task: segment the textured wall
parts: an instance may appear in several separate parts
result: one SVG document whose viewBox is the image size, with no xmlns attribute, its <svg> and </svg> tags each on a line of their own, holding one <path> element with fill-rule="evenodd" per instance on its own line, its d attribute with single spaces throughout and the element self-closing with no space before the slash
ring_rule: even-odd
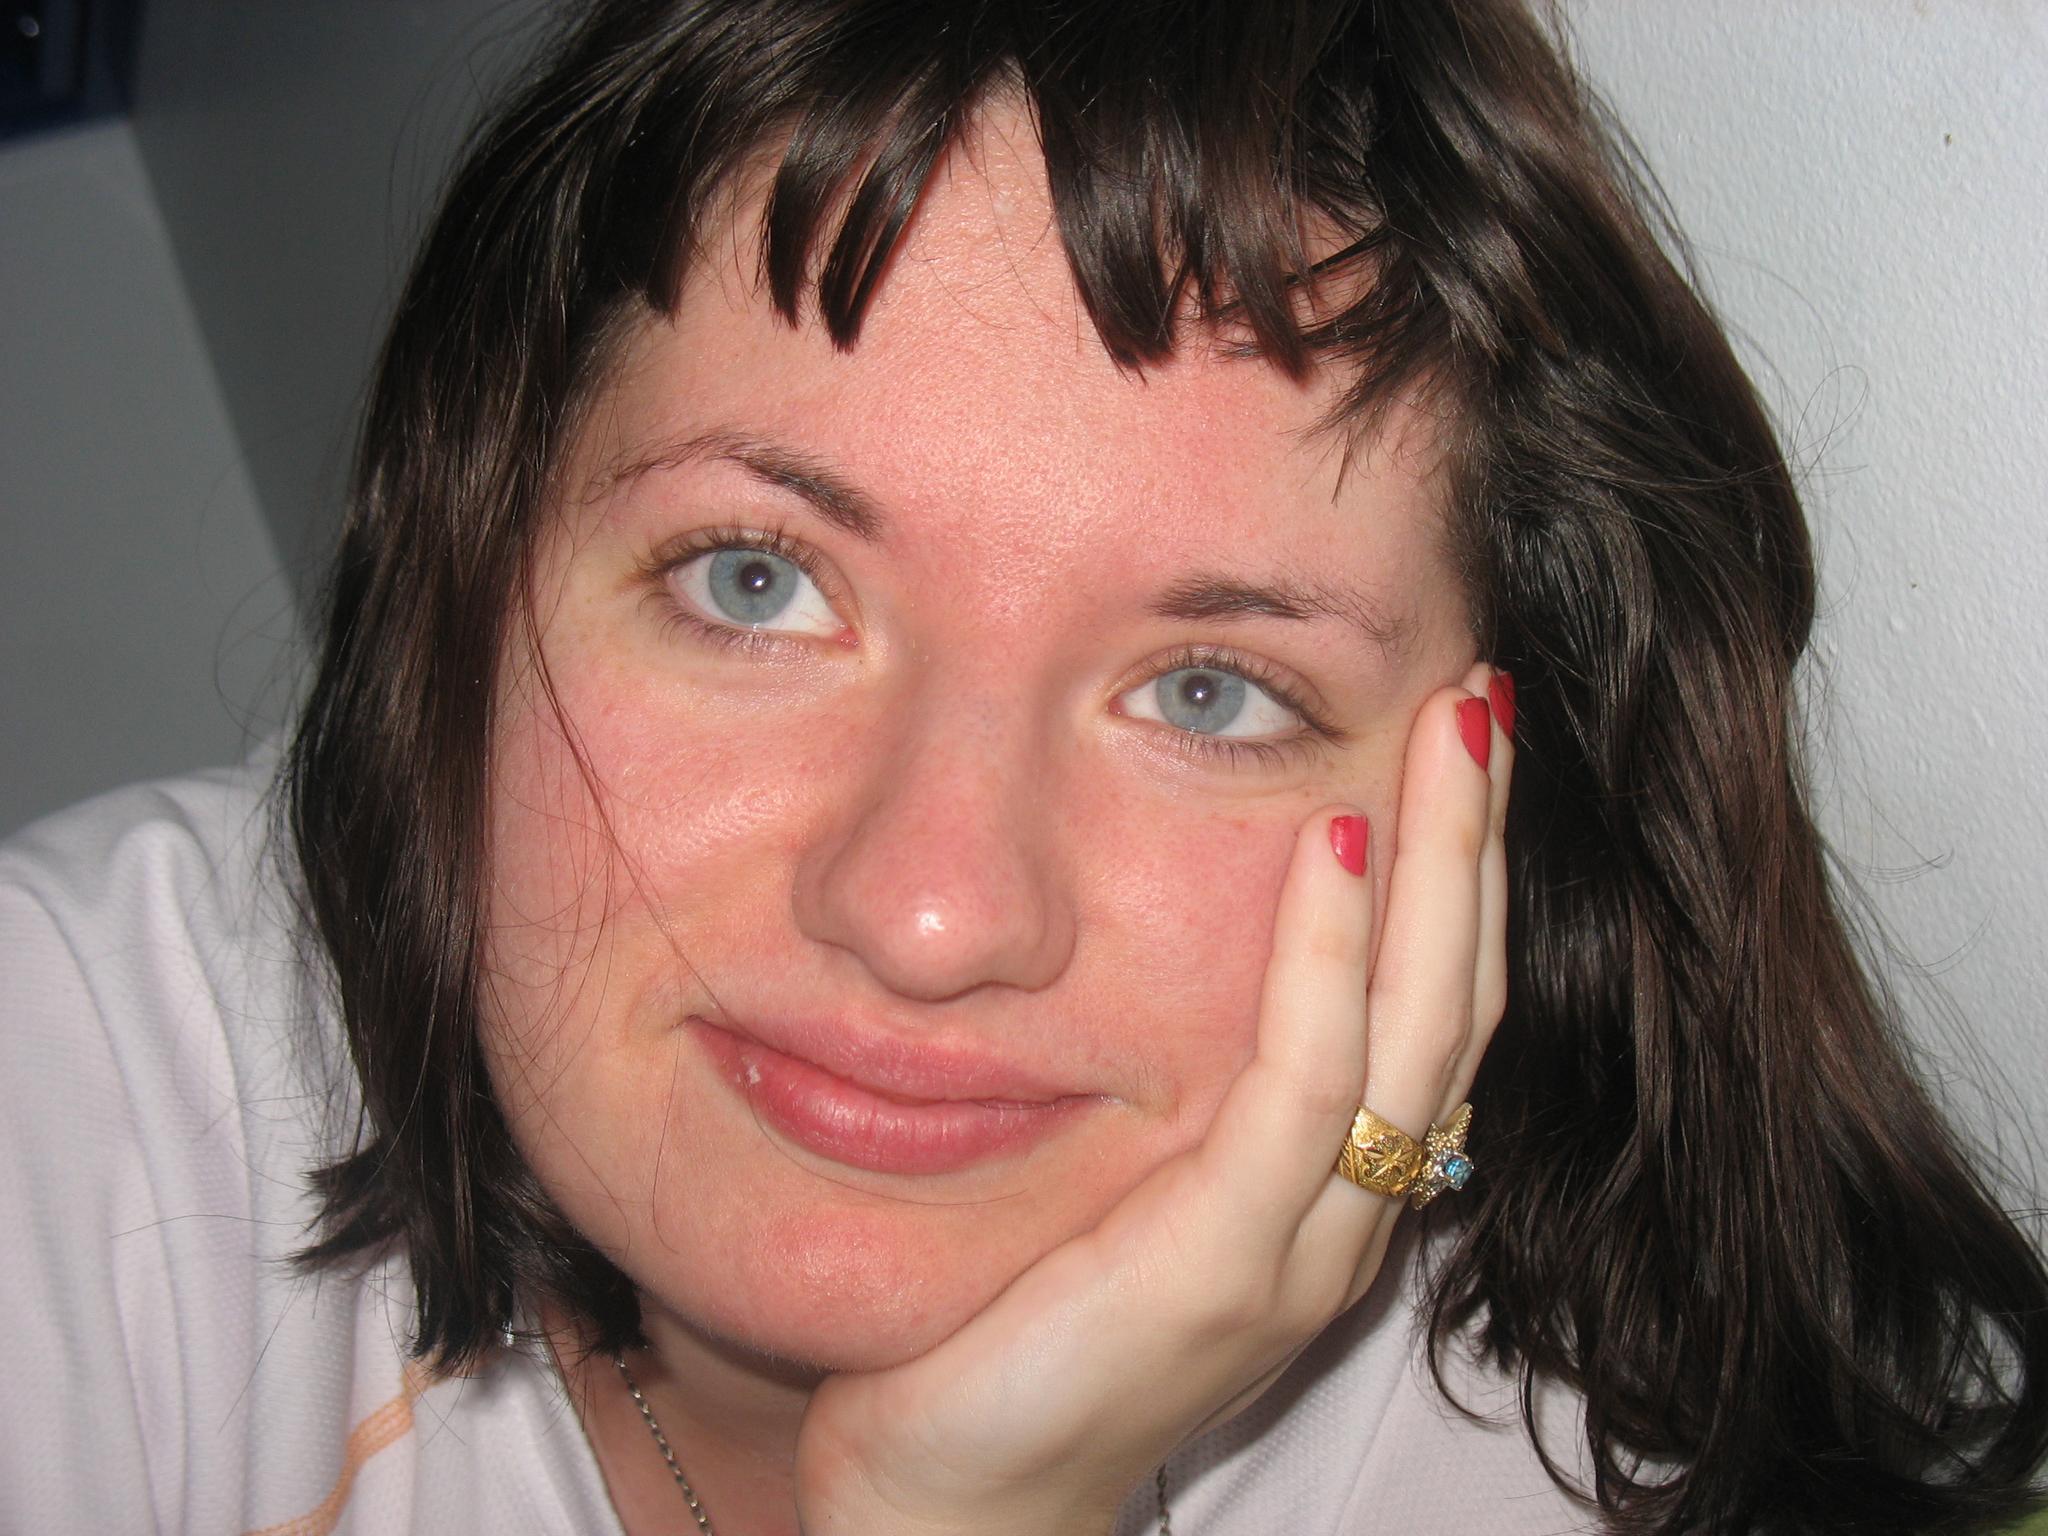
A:
<svg viewBox="0 0 2048 1536">
<path fill-rule="evenodd" d="M 1567 0 L 1581 63 L 1633 131 L 1697 247 L 1708 281 L 1799 461 L 1820 542 L 1826 598 L 1817 665 L 1810 676 L 1824 822 L 1905 952 L 1929 974 L 1905 983 L 1908 1014 L 1959 1081 L 1956 1097 L 1989 1133 L 1983 1091 L 2034 1121 L 2048 1114 L 2048 1054 L 2042 1046 L 2043 997 L 2048 995 L 2048 823 L 2039 786 L 2048 719 L 2048 515 L 2048 111 L 2048 8 L 2022 0 L 1723 0 L 1707 5 Z"/>
<path fill-rule="evenodd" d="M 288 571 L 303 593 L 316 576 L 332 539 L 361 391 L 423 216 L 475 107 L 483 80 L 493 78 L 531 42 L 542 7 L 528 0 L 148 0 L 136 86 L 135 129 L 259 497 Z"/>
<path fill-rule="evenodd" d="M 129 128 L 115 123 L 18 141 L 0 154 L 0 649 L 0 835 L 41 813 L 127 781 L 231 760 L 280 721 L 293 610 Z"/>
</svg>

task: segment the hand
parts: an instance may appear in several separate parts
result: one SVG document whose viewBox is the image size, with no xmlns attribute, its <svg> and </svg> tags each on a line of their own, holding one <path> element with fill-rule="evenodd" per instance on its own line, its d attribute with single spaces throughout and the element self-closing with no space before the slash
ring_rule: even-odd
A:
<svg viewBox="0 0 2048 1536">
<path fill-rule="evenodd" d="M 1506 863 L 1502 836 L 1512 745 L 1489 717 L 1490 769 L 1482 771 L 1460 737 L 1459 705 L 1485 694 L 1493 674 L 1483 666 L 1423 704 L 1408 741 L 1395 859 L 1377 964 L 1369 964 L 1372 881 L 1349 874 L 1334 856 L 1328 827 L 1350 807 L 1325 807 L 1302 828 L 1279 903 L 1253 1059 L 1232 1086 L 1202 1142 L 1151 1173 L 1093 1229 L 1037 1261 L 980 1314 L 924 1356 L 883 1372 L 830 1378 L 815 1394 L 798 1439 L 798 1512 L 806 1536 L 1035 1536 L 1109 1530 L 1126 1494 L 1183 1439 L 1233 1415 L 1261 1394 L 1320 1330 L 1364 1293 L 1381 1265 L 1398 1205 L 1333 1175 L 1333 1161 L 1361 1101 L 1417 1138 L 1461 1102 L 1505 1004 Z"/>
</svg>

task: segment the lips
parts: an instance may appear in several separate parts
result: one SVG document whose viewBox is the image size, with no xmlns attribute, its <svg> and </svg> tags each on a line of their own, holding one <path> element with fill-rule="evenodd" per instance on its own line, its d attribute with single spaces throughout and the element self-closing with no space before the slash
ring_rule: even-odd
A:
<svg viewBox="0 0 2048 1536">
<path fill-rule="evenodd" d="M 974 1050 L 803 1024 L 722 1027 L 692 1016 L 689 1028 L 726 1078 L 768 1125 L 795 1144 L 834 1162 L 878 1172 L 917 1175 L 941 1174 L 1020 1155 L 1070 1119 L 1105 1098 L 1063 1087 L 1040 1074 Z"/>
</svg>

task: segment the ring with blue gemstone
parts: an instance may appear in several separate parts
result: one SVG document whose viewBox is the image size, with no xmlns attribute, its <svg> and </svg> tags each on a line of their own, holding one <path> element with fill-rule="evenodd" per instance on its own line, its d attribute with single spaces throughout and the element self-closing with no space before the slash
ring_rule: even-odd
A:
<svg viewBox="0 0 2048 1536">
<path fill-rule="evenodd" d="M 1426 1134 L 1423 1145 L 1424 1167 L 1410 1195 L 1411 1208 L 1419 1210 L 1443 1193 L 1463 1190 L 1474 1172 L 1474 1164 L 1463 1149 L 1472 1118 L 1472 1106 L 1465 1102 L 1444 1123 L 1432 1125 Z"/>
</svg>

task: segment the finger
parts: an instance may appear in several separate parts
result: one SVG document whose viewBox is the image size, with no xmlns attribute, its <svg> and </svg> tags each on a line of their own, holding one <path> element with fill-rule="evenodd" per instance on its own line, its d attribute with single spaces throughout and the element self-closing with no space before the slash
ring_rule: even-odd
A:
<svg viewBox="0 0 2048 1536">
<path fill-rule="evenodd" d="M 1410 733 L 1381 944 L 1369 989 L 1367 1066 L 1361 1102 L 1417 1139 L 1450 1108 L 1444 1102 L 1473 1034 L 1473 998 L 1481 922 L 1481 865 L 1488 834 L 1492 784 L 1477 755 L 1491 759 L 1491 725 L 1485 701 L 1466 688 L 1447 688 L 1426 701 Z M 1298 1253 L 1302 1258 L 1303 1284 L 1316 1285 L 1333 1311 L 1356 1300 L 1379 1269 L 1398 1203 L 1333 1177 L 1300 1229 Z M 1467 678 L 1485 688 L 1483 671 Z"/>
<path fill-rule="evenodd" d="M 1481 907 L 1480 867 L 1488 836 L 1493 728 L 1485 701 L 1462 688 L 1443 690 L 1425 703 L 1410 737 L 1383 933 L 1368 1003 L 1370 1020 L 1364 1101 L 1382 1116 L 1418 1138 L 1445 1108 L 1444 1098 L 1471 1035 Z"/>
<path fill-rule="evenodd" d="M 1365 1075 L 1366 994 L 1372 912 L 1371 883 L 1365 876 L 1369 827 L 1356 809 L 1332 805 L 1309 819 L 1298 836 L 1275 918 L 1273 945 L 1262 988 L 1255 1057 L 1231 1086 L 1198 1153 L 1229 1204 L 1260 1227 L 1245 1237 L 1289 1244 L 1303 1214 L 1321 1193 L 1357 1106 L 1357 1085 Z"/>
<path fill-rule="evenodd" d="M 1507 939 L 1508 881 L 1505 826 L 1515 754 L 1514 741 L 1515 696 L 1513 679 L 1505 672 L 1493 672 L 1483 691 L 1491 706 L 1493 722 L 1486 843 L 1480 859 L 1479 930 L 1473 989 L 1473 1029 L 1437 1117 L 1441 1119 L 1466 1097 L 1480 1060 L 1505 1011 L 1507 996 Z"/>
</svg>

